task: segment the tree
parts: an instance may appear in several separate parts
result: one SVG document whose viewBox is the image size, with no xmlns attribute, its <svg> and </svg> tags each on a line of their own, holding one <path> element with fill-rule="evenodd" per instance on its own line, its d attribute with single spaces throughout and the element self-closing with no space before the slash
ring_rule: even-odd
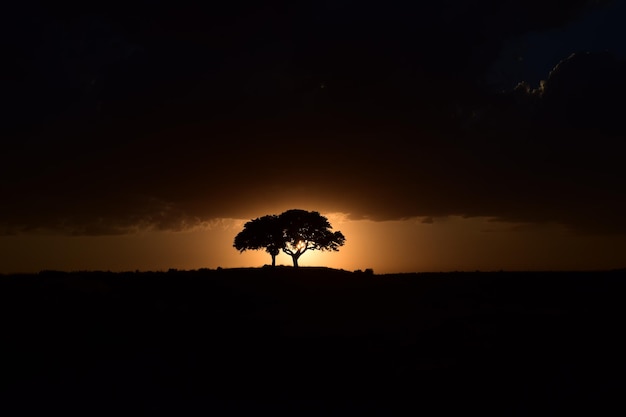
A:
<svg viewBox="0 0 626 417">
<path fill-rule="evenodd" d="M 241 252 L 248 250 L 256 250 L 263 249 L 272 256 L 272 266 L 275 266 L 275 259 L 284 245 L 283 232 L 279 222 L 279 217 L 275 215 L 267 215 L 262 217 L 254 219 L 245 223 L 244 228 L 235 238 L 233 246 Z"/>
<path fill-rule="evenodd" d="M 322 216 L 319 212 L 296 209 L 292 209 L 285 212 L 279 216 L 279 220 L 283 233 L 284 244 L 282 248 L 283 252 L 291 256 L 293 261 L 293 266 L 298 268 L 298 260 L 307 250 L 338 251 L 339 246 L 343 246 L 345 242 L 345 236 L 339 231 L 333 232 L 332 227 L 326 217 Z"/>
<path fill-rule="evenodd" d="M 339 246 L 344 246 L 345 238 L 342 233 L 338 231 L 334 232 L 327 218 L 314 211 L 309 212 L 305 210 L 293 209 L 278 215 L 267 215 L 250 221 L 245 224 L 243 230 L 235 237 L 234 246 L 238 251 L 265 249 L 272 257 L 272 266 L 275 266 L 275 258 L 281 250 L 292 257 L 294 267 L 298 267 L 298 260 L 307 250 L 338 251 Z"/>
</svg>

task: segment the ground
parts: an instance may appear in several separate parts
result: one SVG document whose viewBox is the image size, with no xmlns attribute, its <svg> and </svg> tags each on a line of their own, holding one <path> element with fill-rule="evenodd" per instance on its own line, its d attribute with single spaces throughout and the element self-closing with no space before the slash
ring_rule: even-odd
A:
<svg viewBox="0 0 626 417">
<path fill-rule="evenodd" d="M 536 416 L 580 414 L 619 415 L 625 410 L 621 400 L 626 392 L 626 337 L 623 332 L 625 271 L 572 273 L 461 273 L 378 275 L 328 269 L 279 267 L 264 268 L 128 273 L 87 272 L 77 273 L 45 272 L 34 275 L 0 276 L 2 332 L 0 395 L 4 409 L 12 409 L 11 415 L 41 415 L 55 412 L 74 415 L 272 415 L 276 416 L 427 415 L 493 415 Z"/>
</svg>

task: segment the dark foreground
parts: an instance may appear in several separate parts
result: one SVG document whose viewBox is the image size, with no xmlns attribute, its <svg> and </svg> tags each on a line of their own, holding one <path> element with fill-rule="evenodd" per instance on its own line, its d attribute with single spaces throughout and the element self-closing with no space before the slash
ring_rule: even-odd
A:
<svg viewBox="0 0 626 417">
<path fill-rule="evenodd" d="M 257 269 L 152 273 L 43 273 L 32 276 L 0 276 L 1 341 L 0 346 L 0 411 L 4 415 L 209 415 L 222 416 L 491 415 L 496 416 L 625 415 L 626 381 L 626 273 L 622 271 L 595 273 L 480 273 L 377 275 L 322 269 Z"/>
</svg>

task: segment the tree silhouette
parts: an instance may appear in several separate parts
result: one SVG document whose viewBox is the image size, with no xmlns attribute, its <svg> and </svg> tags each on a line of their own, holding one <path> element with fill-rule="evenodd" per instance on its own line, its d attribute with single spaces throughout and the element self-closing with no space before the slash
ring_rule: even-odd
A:
<svg viewBox="0 0 626 417">
<path fill-rule="evenodd" d="M 339 231 L 332 232 L 332 227 L 326 217 L 322 216 L 319 212 L 293 209 L 284 212 L 279 215 L 267 215 L 250 221 L 245 224 L 243 229 L 235 238 L 234 247 L 241 252 L 249 249 L 253 250 L 264 249 L 272 256 L 272 266 L 275 266 L 275 258 L 281 250 L 292 257 L 294 267 L 298 267 L 298 260 L 307 250 L 338 251 L 339 246 L 343 246 L 345 242 L 345 236 Z"/>
<path fill-rule="evenodd" d="M 275 266 L 275 259 L 284 245 L 283 231 L 280 225 L 278 216 L 274 215 L 267 215 L 262 217 L 254 219 L 245 223 L 244 228 L 235 238 L 233 246 L 241 252 L 248 250 L 256 250 L 263 249 L 272 256 L 272 266 Z"/>
<path fill-rule="evenodd" d="M 326 217 L 322 216 L 319 212 L 294 209 L 284 212 L 278 217 L 283 230 L 284 245 L 282 249 L 284 253 L 289 254 L 292 258 L 294 267 L 298 267 L 298 260 L 307 250 L 338 251 L 339 246 L 345 245 L 345 236 L 340 231 L 332 232 L 332 227 Z"/>
</svg>

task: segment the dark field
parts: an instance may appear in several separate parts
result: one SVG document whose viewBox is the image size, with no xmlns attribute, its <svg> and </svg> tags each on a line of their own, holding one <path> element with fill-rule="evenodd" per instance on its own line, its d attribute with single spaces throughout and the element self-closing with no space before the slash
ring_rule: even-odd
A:
<svg viewBox="0 0 626 417">
<path fill-rule="evenodd" d="M 282 268 L 176 271 L 164 273 L 46 272 L 35 275 L 0 276 L 1 341 L 0 346 L 0 412 L 4 415 L 216 415 L 271 416 L 442 415 L 544 416 L 567 415 L 625 415 L 626 383 L 626 272 L 544 273 L 463 273 L 376 275 L 317 268 Z"/>
</svg>

